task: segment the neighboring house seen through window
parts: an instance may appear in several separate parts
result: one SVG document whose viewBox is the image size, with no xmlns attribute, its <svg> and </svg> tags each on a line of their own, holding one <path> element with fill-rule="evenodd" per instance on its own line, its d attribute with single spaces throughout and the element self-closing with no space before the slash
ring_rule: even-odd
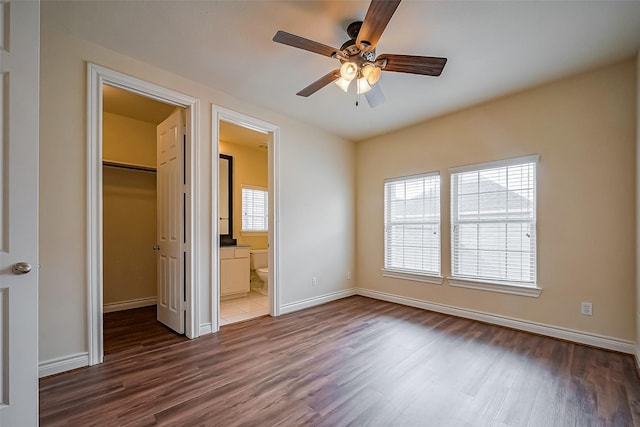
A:
<svg viewBox="0 0 640 427">
<path fill-rule="evenodd" d="M 536 287 L 536 175 L 537 155 L 521 158 L 451 169 L 451 258 L 452 278 L 467 279 L 532 287 Z"/>
<path fill-rule="evenodd" d="M 268 232 L 268 193 L 266 189 L 257 187 L 242 186 L 242 232 Z"/>
<path fill-rule="evenodd" d="M 385 180 L 384 187 L 384 267 L 385 271 L 394 271 L 412 274 L 440 276 L 440 177 L 438 172 L 434 173 L 397 178 Z"/>
</svg>

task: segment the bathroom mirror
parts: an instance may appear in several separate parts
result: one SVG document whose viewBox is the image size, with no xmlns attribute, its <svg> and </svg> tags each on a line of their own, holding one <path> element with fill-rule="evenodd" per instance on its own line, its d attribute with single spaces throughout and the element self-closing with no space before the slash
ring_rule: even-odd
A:
<svg viewBox="0 0 640 427">
<path fill-rule="evenodd" d="M 233 157 L 229 155 L 221 154 L 219 156 L 219 209 L 219 223 L 220 245 L 227 246 L 237 244 L 233 237 L 233 184 L 232 180 L 233 174 Z"/>
</svg>

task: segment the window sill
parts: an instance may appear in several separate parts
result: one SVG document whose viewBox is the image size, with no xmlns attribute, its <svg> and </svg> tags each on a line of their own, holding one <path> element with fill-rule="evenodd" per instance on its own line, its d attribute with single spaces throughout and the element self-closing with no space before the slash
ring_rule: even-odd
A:
<svg viewBox="0 0 640 427">
<path fill-rule="evenodd" d="M 520 285 L 511 283 L 507 283 L 484 281 L 470 279 L 466 279 L 447 277 L 448 281 L 451 286 L 496 292 L 531 297 L 538 298 L 542 292 L 542 289 L 534 285 L 530 286 Z"/>
<path fill-rule="evenodd" d="M 386 277 L 401 279 L 406 280 L 415 281 L 437 285 L 441 285 L 444 277 L 433 275 L 427 274 L 423 274 L 416 272 L 412 272 L 396 270 L 385 269 L 381 269 L 382 275 Z"/>
</svg>

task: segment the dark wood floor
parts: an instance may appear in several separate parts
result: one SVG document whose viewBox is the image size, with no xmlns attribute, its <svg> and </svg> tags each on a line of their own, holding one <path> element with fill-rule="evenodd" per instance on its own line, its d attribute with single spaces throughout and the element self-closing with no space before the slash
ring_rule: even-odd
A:
<svg viewBox="0 0 640 427">
<path fill-rule="evenodd" d="M 177 343 L 189 341 L 184 335 L 177 334 L 156 320 L 156 305 L 146 307 L 104 314 L 103 332 L 104 336 L 104 352 L 105 362 L 111 362 L 142 354 L 160 350 Z"/>
<path fill-rule="evenodd" d="M 121 325 L 138 323 L 145 310 L 131 311 L 137 320 L 130 322 L 122 312 L 105 323 L 106 351 L 105 363 L 40 380 L 41 426 L 316 426 L 627 426 L 640 425 L 640 384 L 632 357 L 427 311 L 360 297 L 352 297 L 276 318 L 264 317 L 222 327 L 220 333 L 186 341 L 151 321 L 127 333 Z"/>
</svg>

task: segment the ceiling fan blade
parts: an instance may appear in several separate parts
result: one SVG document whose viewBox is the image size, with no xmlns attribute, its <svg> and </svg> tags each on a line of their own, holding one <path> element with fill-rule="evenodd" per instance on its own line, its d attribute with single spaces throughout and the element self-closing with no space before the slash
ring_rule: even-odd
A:
<svg viewBox="0 0 640 427">
<path fill-rule="evenodd" d="M 313 94 L 322 88 L 338 79 L 340 76 L 340 70 L 336 69 L 328 73 L 324 76 L 314 82 L 297 93 L 298 96 L 307 97 Z"/>
<path fill-rule="evenodd" d="M 441 73 L 447 61 L 447 58 L 404 55 L 382 54 L 377 57 L 375 61 L 386 60 L 387 62 L 383 69 L 385 71 L 390 71 L 435 76 L 439 76 Z"/>
<path fill-rule="evenodd" d="M 373 50 L 376 46 L 378 41 L 399 4 L 401 0 L 372 0 L 357 37 L 356 46 L 360 47 L 362 50 L 369 51 Z M 361 46 L 363 42 L 366 46 Z"/>
<path fill-rule="evenodd" d="M 384 103 L 386 99 L 380 87 L 379 83 L 372 86 L 371 90 L 370 90 L 364 94 L 370 107 L 374 108 Z"/>
<path fill-rule="evenodd" d="M 272 40 L 276 42 L 298 48 L 326 56 L 331 57 L 339 50 L 329 46 L 280 30 L 274 36 Z"/>
</svg>

